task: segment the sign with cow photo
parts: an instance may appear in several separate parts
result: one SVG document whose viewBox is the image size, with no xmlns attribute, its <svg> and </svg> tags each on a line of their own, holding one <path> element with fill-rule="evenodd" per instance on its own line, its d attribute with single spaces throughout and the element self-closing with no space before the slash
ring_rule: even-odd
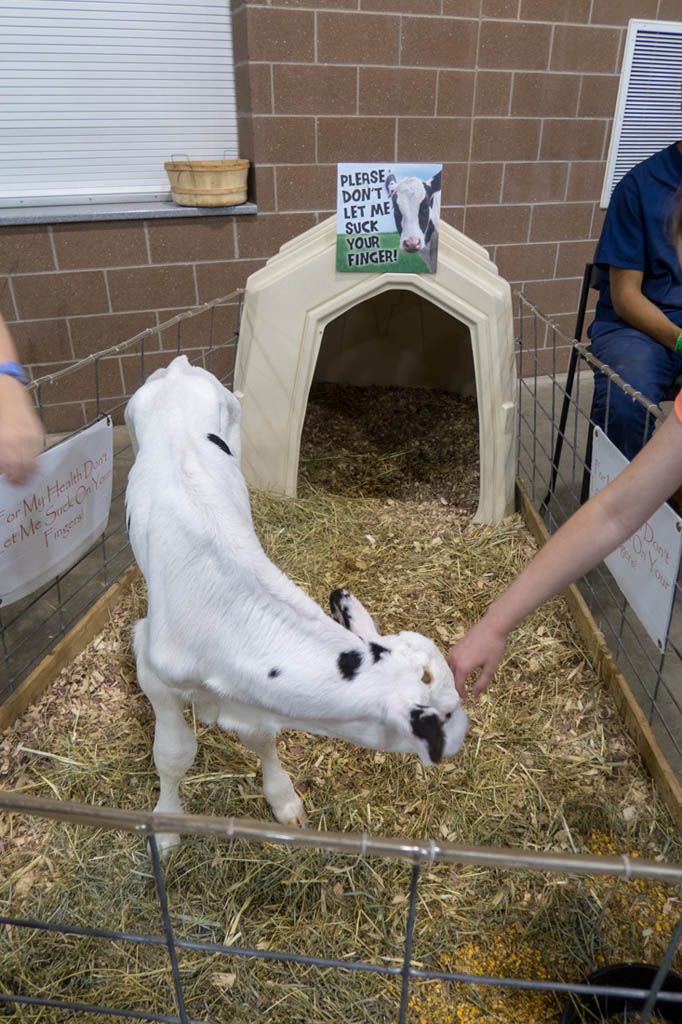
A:
<svg viewBox="0 0 682 1024">
<path fill-rule="evenodd" d="M 336 269 L 343 272 L 365 272 L 436 273 L 437 259 L 441 190 L 442 164 L 342 163 L 337 165 L 337 246 Z"/>
</svg>

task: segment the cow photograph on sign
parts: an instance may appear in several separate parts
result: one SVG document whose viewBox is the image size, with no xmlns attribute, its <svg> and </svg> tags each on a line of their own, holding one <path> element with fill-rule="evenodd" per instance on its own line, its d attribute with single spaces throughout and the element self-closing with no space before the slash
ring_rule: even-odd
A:
<svg viewBox="0 0 682 1024">
<path fill-rule="evenodd" d="M 340 271 L 365 272 L 436 273 L 441 199 L 442 164 L 364 164 L 339 164 L 337 172 L 337 252 L 336 269 Z"/>
</svg>

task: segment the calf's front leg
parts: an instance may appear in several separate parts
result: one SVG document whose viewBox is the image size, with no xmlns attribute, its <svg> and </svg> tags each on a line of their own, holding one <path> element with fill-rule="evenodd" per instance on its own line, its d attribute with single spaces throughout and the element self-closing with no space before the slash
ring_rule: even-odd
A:
<svg viewBox="0 0 682 1024">
<path fill-rule="evenodd" d="M 307 820 L 302 801 L 295 791 L 289 776 L 281 766 L 276 747 L 276 736 L 272 733 L 239 729 L 238 735 L 246 747 L 256 753 L 261 760 L 264 794 L 276 819 L 280 822 L 290 824 L 302 824 Z"/>
<path fill-rule="evenodd" d="M 196 738 L 183 717 L 183 701 L 168 688 L 149 666 L 143 654 L 139 654 L 137 667 L 139 684 L 152 705 L 156 719 L 153 754 L 160 782 L 160 794 L 154 812 L 183 813 L 179 792 L 180 783 L 193 762 L 197 751 Z M 180 835 L 173 833 L 159 833 L 156 838 L 160 854 L 163 858 L 170 849 L 180 844 Z"/>
</svg>

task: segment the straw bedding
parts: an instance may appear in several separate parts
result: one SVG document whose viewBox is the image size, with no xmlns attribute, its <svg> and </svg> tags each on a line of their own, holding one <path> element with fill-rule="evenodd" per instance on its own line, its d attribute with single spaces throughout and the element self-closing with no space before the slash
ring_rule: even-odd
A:
<svg viewBox="0 0 682 1024">
<path fill-rule="evenodd" d="M 458 758 L 428 770 L 411 757 L 383 754 L 297 733 L 281 737 L 281 756 L 304 800 L 312 828 L 350 830 L 488 845 L 682 859 L 680 839 L 582 648 L 564 603 L 556 598 L 527 620 L 511 639 L 503 665 L 487 696 L 469 703 L 471 732 Z M 432 635 L 445 651 L 534 553 L 534 543 L 517 515 L 491 527 L 471 524 L 472 498 L 477 492 L 475 405 L 448 395 L 376 391 L 370 427 L 360 427 L 353 389 L 325 387 L 312 395 L 302 447 L 300 496 L 296 500 L 253 494 L 255 526 L 273 560 L 324 606 L 331 588 L 344 584 L 359 595 L 385 633 L 408 627 Z M 604 962 L 658 960 L 682 909 L 677 891 L 663 885 L 433 865 L 422 876 L 413 958 L 420 967 L 576 981 Z M 176 932 L 186 938 L 391 964 L 401 963 L 410 868 L 403 864 L 237 842 L 231 844 L 190 838 L 167 860 L 165 875 Z M 146 810 L 155 804 L 157 782 L 151 758 L 153 722 L 150 708 L 137 687 L 129 649 L 129 624 L 144 611 L 145 591 L 140 584 L 113 611 L 110 623 L 1 739 L 0 785 L 28 793 Z M 141 839 L 10 816 L 0 820 L 0 913 L 145 933 L 162 933 L 148 857 Z M 387 1022 L 397 1020 L 399 983 L 366 975 L 181 951 L 180 968 L 190 1018 L 227 1022 Z M 0 935 L 0 986 L 22 993 L 166 1013 L 174 1012 L 169 966 L 163 950 L 9 928 Z M 269 818 L 254 756 L 215 728 L 198 727 L 199 755 L 184 785 L 185 808 L 192 812 Z M 562 1003 L 551 995 L 427 982 L 412 985 L 408 1018 L 412 1023 L 557 1021 Z M 448 469 L 445 453 L 450 442 L 418 417 L 427 398 L 437 421 L 461 441 Z M 64 1013 L 5 1006 L 7 1020 L 62 1021 Z M 400 406 L 398 440 L 387 431 L 391 399 Z"/>
</svg>

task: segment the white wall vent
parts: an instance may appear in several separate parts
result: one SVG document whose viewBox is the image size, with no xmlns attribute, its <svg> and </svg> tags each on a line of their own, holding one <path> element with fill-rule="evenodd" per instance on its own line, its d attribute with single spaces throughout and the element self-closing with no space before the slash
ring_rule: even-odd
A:
<svg viewBox="0 0 682 1024">
<path fill-rule="evenodd" d="M 629 24 L 606 171 L 600 204 L 603 209 L 608 205 L 613 189 L 627 171 L 658 150 L 682 138 L 682 22 L 671 22 L 630 19 Z"/>
</svg>

